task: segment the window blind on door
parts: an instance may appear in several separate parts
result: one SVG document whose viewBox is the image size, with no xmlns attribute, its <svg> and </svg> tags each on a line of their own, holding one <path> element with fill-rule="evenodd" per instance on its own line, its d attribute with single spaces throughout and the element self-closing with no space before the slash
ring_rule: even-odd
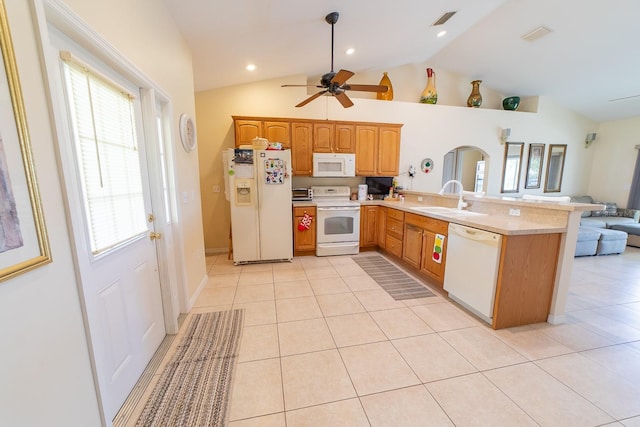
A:
<svg viewBox="0 0 640 427">
<path fill-rule="evenodd" d="M 85 213 L 92 253 L 98 254 L 127 241 L 147 231 L 143 189 L 136 133 L 134 99 L 120 88 L 83 66 L 72 61 L 63 62 L 67 96 L 85 208 Z"/>
</svg>

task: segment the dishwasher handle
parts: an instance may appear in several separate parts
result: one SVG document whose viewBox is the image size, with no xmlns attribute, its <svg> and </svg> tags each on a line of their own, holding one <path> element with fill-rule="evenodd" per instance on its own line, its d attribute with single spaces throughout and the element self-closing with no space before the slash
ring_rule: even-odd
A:
<svg viewBox="0 0 640 427">
<path fill-rule="evenodd" d="M 501 241 L 501 235 L 483 230 L 467 227 L 452 223 L 449 223 L 449 235 L 454 234 L 466 239 L 481 242 L 492 245 L 499 245 Z"/>
</svg>

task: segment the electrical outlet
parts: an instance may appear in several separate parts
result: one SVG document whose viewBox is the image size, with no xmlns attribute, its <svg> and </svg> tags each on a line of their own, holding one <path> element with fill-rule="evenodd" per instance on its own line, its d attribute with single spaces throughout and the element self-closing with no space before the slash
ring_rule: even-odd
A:
<svg viewBox="0 0 640 427">
<path fill-rule="evenodd" d="M 423 197 L 422 196 L 418 196 L 417 198 L 418 202 L 422 202 L 423 201 Z"/>
<path fill-rule="evenodd" d="M 213 185 L 213 191 L 214 193 L 218 193 L 222 190 L 221 189 L 220 185 Z"/>
<path fill-rule="evenodd" d="M 516 209 L 510 208 L 509 211 L 509 215 L 514 216 L 520 216 L 520 209 Z"/>
</svg>

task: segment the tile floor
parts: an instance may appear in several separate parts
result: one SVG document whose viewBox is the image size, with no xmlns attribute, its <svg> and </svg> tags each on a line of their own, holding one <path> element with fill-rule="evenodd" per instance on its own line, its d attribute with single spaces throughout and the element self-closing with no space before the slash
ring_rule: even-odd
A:
<svg viewBox="0 0 640 427">
<path fill-rule="evenodd" d="M 630 248 L 622 255 L 576 258 L 567 307 L 567 322 L 561 325 L 540 324 L 495 331 L 441 296 L 400 302 L 392 299 L 348 257 L 297 257 L 293 263 L 266 264 L 235 267 L 224 255 L 207 258 L 209 281 L 192 312 L 211 311 L 245 307 L 245 325 L 231 400 L 229 427 L 262 426 L 519 426 L 640 426 L 640 249 Z"/>
</svg>

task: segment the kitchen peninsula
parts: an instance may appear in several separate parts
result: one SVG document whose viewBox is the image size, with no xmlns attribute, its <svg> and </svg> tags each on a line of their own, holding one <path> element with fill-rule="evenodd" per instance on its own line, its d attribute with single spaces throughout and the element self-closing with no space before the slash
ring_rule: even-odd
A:
<svg viewBox="0 0 640 427">
<path fill-rule="evenodd" d="M 491 325 L 494 329 L 498 329 L 547 321 L 553 324 L 563 323 L 566 300 L 573 262 L 581 211 L 596 209 L 598 205 L 534 201 L 508 198 L 465 196 L 469 214 L 456 211 L 457 196 L 426 193 L 404 192 L 404 201 L 361 201 L 361 249 L 381 249 L 425 277 L 433 285 L 442 287 L 447 253 L 447 227 L 451 223 L 499 234 L 502 238 L 499 265 Z M 431 254 L 436 235 L 445 236 L 441 262 L 433 264 Z M 469 280 L 474 281 L 474 271 L 469 271 Z"/>
</svg>

